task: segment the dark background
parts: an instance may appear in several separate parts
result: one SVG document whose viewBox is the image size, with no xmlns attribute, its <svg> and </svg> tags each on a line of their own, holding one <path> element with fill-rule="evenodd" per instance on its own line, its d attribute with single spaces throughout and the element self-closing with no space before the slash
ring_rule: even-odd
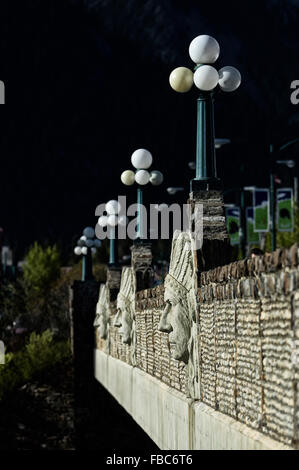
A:
<svg viewBox="0 0 299 470">
<path fill-rule="evenodd" d="M 0 157 L 0 225 L 5 231 L 6 241 L 14 247 L 17 258 L 21 258 L 32 241 L 58 242 L 63 251 L 65 263 L 76 238 L 84 226 L 96 223 L 94 212 L 96 205 L 126 193 L 130 202 L 135 202 L 135 188 L 123 188 L 119 178 L 122 171 L 131 167 L 130 157 L 135 148 L 148 148 L 154 156 L 153 168 L 164 171 L 166 181 L 161 188 L 147 189 L 146 202 L 174 202 L 178 198 L 170 198 L 165 191 L 168 186 L 184 186 L 186 191 L 179 200 L 187 200 L 189 180 L 194 176 L 187 163 L 195 158 L 196 110 L 196 89 L 184 95 L 177 94 L 169 87 L 168 74 L 177 66 L 193 67 L 188 52 L 189 43 L 198 34 L 210 34 L 220 42 L 221 54 L 216 66 L 233 65 L 240 69 L 243 80 L 241 88 L 235 93 L 218 95 L 216 105 L 216 137 L 231 138 L 232 144 L 218 151 L 218 173 L 227 188 L 241 184 L 267 186 L 269 179 L 269 143 L 280 144 L 299 135 L 299 107 L 290 103 L 290 83 L 299 78 L 299 1 L 234 1 L 220 2 L 168 0 L 0 0 L 0 78 L 6 84 L 6 106 L 1 108 Z M 286 152 L 285 158 L 296 158 L 298 146 Z M 287 169 L 278 171 L 287 184 Z"/>
</svg>

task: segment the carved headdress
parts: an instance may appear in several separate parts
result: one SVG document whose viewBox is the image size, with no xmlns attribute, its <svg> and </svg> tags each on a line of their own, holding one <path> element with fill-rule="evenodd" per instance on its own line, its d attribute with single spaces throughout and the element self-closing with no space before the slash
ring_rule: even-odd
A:
<svg viewBox="0 0 299 470">
<path fill-rule="evenodd" d="M 109 309 L 108 307 L 109 305 L 109 300 L 107 296 L 108 292 L 107 291 L 106 284 L 101 284 L 99 293 L 99 297 L 96 308 L 96 314 L 94 324 L 95 327 L 99 326 L 99 320 L 101 315 L 109 316 Z"/>
<path fill-rule="evenodd" d="M 195 301 L 195 292 L 197 281 L 193 242 L 191 235 L 187 232 L 182 232 L 176 231 L 173 238 L 170 265 L 169 272 L 165 279 L 165 297 L 171 297 L 176 301 L 182 304 L 190 319 L 194 319 L 196 306 Z"/>
<path fill-rule="evenodd" d="M 135 284 L 136 284 L 134 272 L 131 267 L 124 267 L 122 271 L 120 290 L 117 297 L 117 308 L 121 309 L 125 308 L 132 307 L 133 301 L 134 303 L 136 289 Z"/>
</svg>

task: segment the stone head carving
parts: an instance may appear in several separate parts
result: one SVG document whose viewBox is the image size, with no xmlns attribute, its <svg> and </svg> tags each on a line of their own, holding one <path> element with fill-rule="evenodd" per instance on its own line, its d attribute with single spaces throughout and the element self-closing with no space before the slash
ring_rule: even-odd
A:
<svg viewBox="0 0 299 470">
<path fill-rule="evenodd" d="M 191 331 L 196 320 L 196 299 L 195 295 L 196 289 L 196 276 L 192 240 L 190 234 L 183 232 L 176 232 L 173 239 L 169 273 L 166 277 L 164 285 L 165 289 L 164 298 L 166 305 L 161 317 L 158 330 L 169 333 L 170 352 L 173 358 L 188 363 L 190 354 Z"/>
<path fill-rule="evenodd" d="M 131 344 L 132 342 L 134 315 L 135 287 L 135 278 L 133 270 L 131 267 L 124 267 L 122 273 L 120 291 L 117 297 L 117 311 L 116 316 L 114 322 L 114 326 L 119 328 L 119 332 L 122 337 L 122 342 L 125 344 Z"/>
<path fill-rule="evenodd" d="M 107 339 L 108 331 L 109 316 L 110 312 L 109 307 L 109 302 L 107 296 L 107 288 L 105 284 L 102 284 L 100 288 L 99 299 L 96 308 L 96 315 L 94 323 L 94 327 L 98 328 L 99 335 L 103 339 Z"/>
</svg>

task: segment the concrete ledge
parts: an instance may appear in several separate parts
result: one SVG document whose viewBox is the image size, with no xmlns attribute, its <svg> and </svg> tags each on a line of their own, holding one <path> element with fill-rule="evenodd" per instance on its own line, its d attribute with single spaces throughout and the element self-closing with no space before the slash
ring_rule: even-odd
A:
<svg viewBox="0 0 299 470">
<path fill-rule="evenodd" d="M 99 350 L 95 350 L 95 377 L 132 416 L 135 420 L 159 447 L 161 449 L 187 450 L 292 450 L 292 448 L 278 442 L 215 410 L 200 402 L 188 399 L 181 393 L 169 387 L 150 375 L 140 370 L 110 356 Z"/>
</svg>

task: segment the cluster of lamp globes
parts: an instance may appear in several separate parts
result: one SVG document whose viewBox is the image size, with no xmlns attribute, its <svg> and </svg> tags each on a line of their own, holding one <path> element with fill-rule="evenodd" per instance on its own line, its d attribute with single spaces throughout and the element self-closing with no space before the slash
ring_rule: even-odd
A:
<svg viewBox="0 0 299 470">
<path fill-rule="evenodd" d="M 121 211 L 121 207 L 120 203 L 116 200 L 109 200 L 105 205 L 105 210 L 107 214 L 108 215 L 102 215 L 98 220 L 98 224 L 102 227 L 108 227 L 113 228 L 117 226 L 118 225 L 122 226 L 126 226 L 128 222 L 128 218 L 124 215 L 119 215 L 120 211 Z"/>
<path fill-rule="evenodd" d="M 93 228 L 91 227 L 87 227 L 83 230 L 83 234 L 77 242 L 77 246 L 74 249 L 74 253 L 78 256 L 82 255 L 86 256 L 88 253 L 88 249 L 91 249 L 91 254 L 95 254 L 97 250 L 101 245 L 101 241 L 96 238 L 94 238 L 95 236 L 95 232 Z"/>
<path fill-rule="evenodd" d="M 217 41 L 212 37 L 208 35 L 200 35 L 193 39 L 189 47 L 189 54 L 192 60 L 196 65 L 195 72 L 185 67 L 179 67 L 172 71 L 169 78 L 170 85 L 176 92 L 184 93 L 190 90 L 194 83 L 196 87 L 202 91 L 211 91 L 219 85 L 220 89 L 225 92 L 233 92 L 241 85 L 241 74 L 235 67 L 229 66 L 225 66 L 218 71 L 210 64 L 214 64 L 220 55 L 220 47 Z"/>
<path fill-rule="evenodd" d="M 128 170 L 124 171 L 121 175 L 121 180 L 124 185 L 130 186 L 134 184 L 135 182 L 140 185 L 143 186 L 150 182 L 152 185 L 156 186 L 160 185 L 163 181 L 163 175 L 160 171 L 156 170 L 150 171 L 152 172 L 147 171 L 152 164 L 153 160 L 152 154 L 148 150 L 144 149 L 139 149 L 134 151 L 131 157 L 131 162 L 133 166 L 137 171 Z"/>
</svg>

